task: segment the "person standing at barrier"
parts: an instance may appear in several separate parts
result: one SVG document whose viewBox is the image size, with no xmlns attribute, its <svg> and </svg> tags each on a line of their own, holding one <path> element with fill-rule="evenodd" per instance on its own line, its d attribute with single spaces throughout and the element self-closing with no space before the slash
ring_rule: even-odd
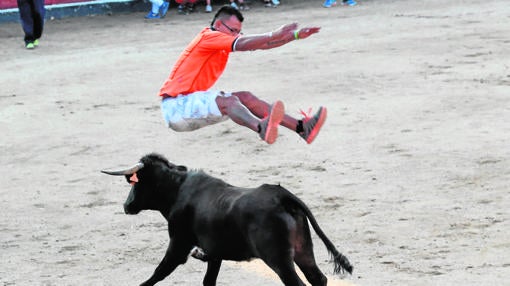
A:
<svg viewBox="0 0 510 286">
<path fill-rule="evenodd" d="M 39 45 L 39 40 L 41 37 L 43 32 L 45 13 L 44 0 L 17 0 L 17 1 L 21 23 L 25 35 L 24 37 L 25 47 L 28 49 L 33 49 Z"/>
<path fill-rule="evenodd" d="M 278 134 L 277 127 L 281 125 L 295 132 L 309 144 L 315 139 L 327 116 L 327 109 L 321 106 L 313 117 L 309 111 L 302 119 L 297 119 L 285 114 L 282 101 L 276 101 L 271 105 L 257 97 L 249 91 L 225 92 L 210 89 L 222 74 L 226 66 L 230 53 L 235 52 L 273 49 L 300 39 L 305 39 L 314 34 L 319 32 L 320 27 L 309 27 L 299 28 L 297 23 L 287 24 L 273 31 L 264 34 L 242 35 L 241 31 L 244 18 L 240 11 L 231 6 L 223 6 L 215 15 L 209 27 L 204 28 L 186 48 L 177 61 L 172 71 L 160 90 L 159 95 L 162 99 L 161 107 L 164 119 L 169 127 L 176 131 L 191 131 L 229 119 L 258 133 L 261 139 L 270 144 L 274 143 Z"/>
<path fill-rule="evenodd" d="M 150 0 L 151 4 L 151 9 L 145 17 L 145 19 L 160 19 L 165 17 L 168 11 L 169 7 L 169 2 L 162 0 Z"/>
</svg>

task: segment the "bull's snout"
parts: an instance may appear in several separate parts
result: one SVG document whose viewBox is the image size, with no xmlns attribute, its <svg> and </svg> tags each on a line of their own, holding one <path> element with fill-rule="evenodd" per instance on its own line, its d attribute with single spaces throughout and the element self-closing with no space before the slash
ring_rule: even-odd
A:
<svg viewBox="0 0 510 286">
<path fill-rule="evenodd" d="M 142 209 L 138 205 L 136 198 L 136 194 L 135 185 L 133 185 L 125 202 L 124 203 L 124 208 L 125 214 L 131 215 L 135 215 L 139 213 Z"/>
<path fill-rule="evenodd" d="M 125 214 L 130 215 L 134 215 L 138 214 L 141 210 L 142 209 L 137 208 L 130 204 L 124 204 L 124 210 Z"/>
</svg>

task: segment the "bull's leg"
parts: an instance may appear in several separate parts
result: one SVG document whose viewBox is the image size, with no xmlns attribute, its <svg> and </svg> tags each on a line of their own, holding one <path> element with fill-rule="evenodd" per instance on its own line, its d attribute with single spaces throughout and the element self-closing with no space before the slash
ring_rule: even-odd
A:
<svg viewBox="0 0 510 286">
<path fill-rule="evenodd" d="M 296 272 L 293 262 L 291 258 L 287 253 L 286 257 L 276 257 L 277 255 L 274 256 L 269 259 L 263 259 L 268 266 L 275 271 L 283 283 L 287 286 L 306 286 L 303 282 L 299 277 Z"/>
<path fill-rule="evenodd" d="M 286 214 L 277 214 L 276 216 L 268 217 L 264 224 L 265 227 L 255 228 L 253 232 L 250 234 L 256 249 L 255 253 L 258 252 L 259 256 L 270 268 L 274 270 L 281 280 L 287 286 L 306 286 L 297 274 L 294 264 L 294 248 L 291 241 L 295 231 L 295 224 L 292 217 Z"/>
<path fill-rule="evenodd" d="M 327 277 L 321 272 L 316 263 L 314 256 L 313 245 L 307 220 L 302 217 L 296 217 L 296 234 L 293 238 L 294 249 L 295 253 L 294 256 L 294 260 L 312 286 L 327 286 Z"/>
<path fill-rule="evenodd" d="M 212 260 L 208 262 L 207 270 L 205 276 L 203 280 L 203 285 L 206 286 L 215 286 L 216 284 L 217 277 L 221 266 L 222 261 L 220 260 Z"/>
<path fill-rule="evenodd" d="M 261 258 L 270 268 L 274 270 L 281 280 L 286 286 L 303 286 L 305 285 L 296 272 L 293 259 L 293 250 L 288 240 L 283 236 L 271 235 L 257 241 L 258 249 Z"/>
<path fill-rule="evenodd" d="M 189 243 L 181 242 L 175 239 L 172 239 L 164 257 L 160 263 L 155 270 L 152 276 L 148 280 L 141 284 L 141 286 L 151 286 L 162 280 L 174 271 L 177 266 L 184 264 L 187 260 L 188 255 L 192 247 Z"/>
<path fill-rule="evenodd" d="M 303 249 L 295 254 L 294 260 L 312 286 L 327 286 L 327 277 L 322 273 L 318 267 L 314 258 L 313 250 L 307 246 L 302 246 L 309 249 Z"/>
</svg>

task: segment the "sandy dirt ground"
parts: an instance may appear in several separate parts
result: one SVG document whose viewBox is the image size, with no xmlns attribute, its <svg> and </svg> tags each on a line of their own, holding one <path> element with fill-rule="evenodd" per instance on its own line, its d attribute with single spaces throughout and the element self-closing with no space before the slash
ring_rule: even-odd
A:
<svg viewBox="0 0 510 286">
<path fill-rule="evenodd" d="M 165 221 L 159 214 L 147 211 L 135 216 L 124 215 L 122 205 L 130 188 L 121 178 L 102 175 L 100 169 L 130 166 L 145 154 L 153 151 L 166 155 L 172 162 L 203 170 L 236 185 L 250 187 L 265 183 L 280 183 L 307 202 L 326 234 L 356 267 L 352 276 L 336 276 L 322 242 L 314 235 L 316 258 L 333 285 L 510 285 L 510 7 L 507 0 L 423 1 L 390 0 L 386 1 L 361 1 L 360 6 L 323 9 L 319 1 L 283 5 L 277 9 L 264 9 L 260 4 L 245 13 L 244 33 L 264 33 L 290 22 L 323 27 L 319 34 L 275 50 L 233 53 L 226 71 L 215 87 L 228 91 L 248 90 L 269 101 L 283 100 L 289 113 L 298 116 L 298 110 L 328 106 L 329 118 L 315 142 L 308 146 L 295 133 L 282 128 L 276 144 L 267 146 L 254 133 L 229 121 L 190 133 L 175 133 L 164 126 L 156 94 L 180 52 L 201 28 L 208 25 L 212 16 L 201 12 L 185 16 L 177 15 L 174 7 L 162 21 L 145 21 L 144 13 L 76 18 L 48 21 L 40 47 L 30 52 L 23 48 L 21 26 L 16 23 L 0 25 L 0 158 L 2 169 L 0 177 L 0 285 L 136 285 L 149 277 L 163 256 L 168 241 Z M 260 262 L 242 263 L 224 262 L 217 285 L 282 285 Z M 206 265 L 192 258 L 160 285 L 200 285 Z"/>
</svg>

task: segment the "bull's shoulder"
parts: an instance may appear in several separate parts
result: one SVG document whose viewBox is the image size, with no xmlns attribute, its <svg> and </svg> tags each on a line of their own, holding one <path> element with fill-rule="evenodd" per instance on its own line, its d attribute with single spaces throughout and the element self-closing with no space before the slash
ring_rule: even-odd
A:
<svg viewBox="0 0 510 286">
<path fill-rule="evenodd" d="M 227 186 L 231 186 L 221 179 L 212 176 L 208 174 L 201 170 L 195 170 L 193 171 L 189 171 L 187 175 L 186 179 L 183 184 L 183 187 L 188 188 L 186 187 L 197 188 L 197 187 L 204 188 L 220 187 Z"/>
<path fill-rule="evenodd" d="M 181 185 L 179 189 L 178 199 L 180 203 L 193 203 L 200 200 L 209 200 L 224 193 L 228 191 L 228 188 L 232 187 L 231 185 L 220 179 L 211 176 L 202 171 L 198 170 L 199 171 L 190 171 L 185 179 Z"/>
</svg>

